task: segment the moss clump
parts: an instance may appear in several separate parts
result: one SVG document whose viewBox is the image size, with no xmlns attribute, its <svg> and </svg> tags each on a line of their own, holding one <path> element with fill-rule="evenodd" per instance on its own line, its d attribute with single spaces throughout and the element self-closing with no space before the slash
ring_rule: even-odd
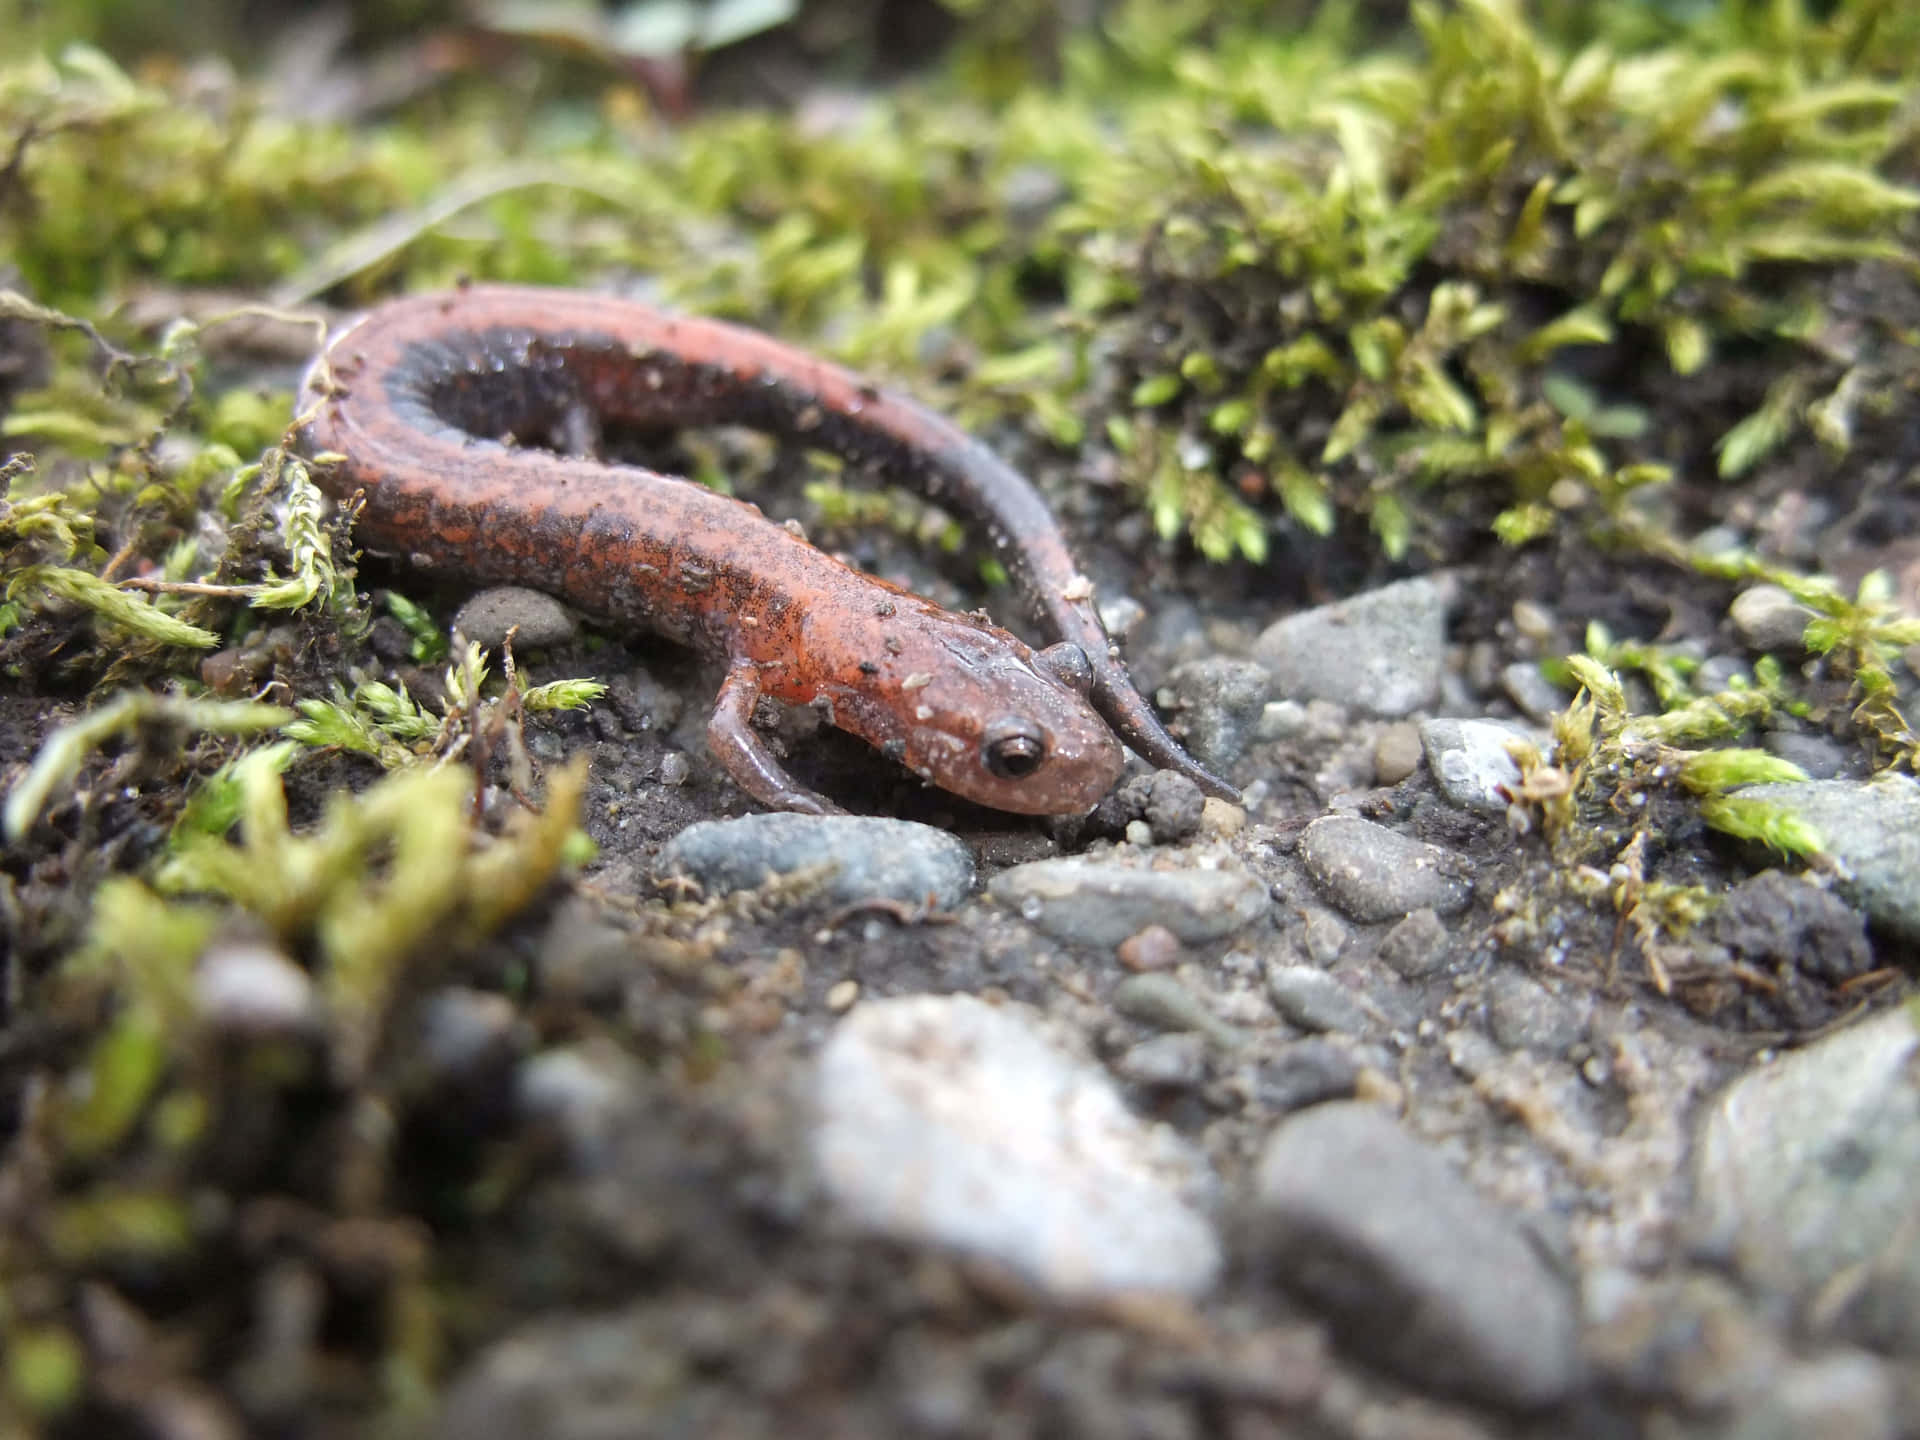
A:
<svg viewBox="0 0 1920 1440">
<path fill-rule="evenodd" d="M 1900 105 L 1920 64 L 1895 38 L 1912 28 L 1881 3 L 1841 4 L 1823 24 L 1803 18 L 1730 38 L 1715 26 L 1638 55 L 1597 43 L 1561 51 L 1500 0 L 1414 7 L 1424 54 L 1352 63 L 1336 36 L 1175 51 L 1168 88 L 1068 211 L 1062 233 L 1108 267 L 1098 297 L 1118 313 L 1119 380 L 1133 426 L 1167 437 L 1137 462 L 1164 532 L 1185 524 L 1258 558 L 1258 526 L 1247 512 L 1323 534 L 1339 510 L 1365 516 L 1389 554 L 1443 541 L 1442 520 L 1491 503 L 1500 537 L 1516 544 L 1548 532 L 1568 510 L 1615 517 L 1688 455 L 1663 457 L 1647 426 L 1664 377 L 1694 375 L 1729 346 L 1767 346 L 1773 378 L 1753 415 L 1720 438 L 1722 471 L 1739 474 L 1808 423 L 1841 440 L 1863 396 L 1915 378 L 1888 339 L 1866 338 L 1856 365 L 1838 362 L 1822 338 L 1831 265 L 1852 262 L 1920 263 L 1909 236 L 1920 190 L 1888 176 L 1911 142 Z"/>
</svg>

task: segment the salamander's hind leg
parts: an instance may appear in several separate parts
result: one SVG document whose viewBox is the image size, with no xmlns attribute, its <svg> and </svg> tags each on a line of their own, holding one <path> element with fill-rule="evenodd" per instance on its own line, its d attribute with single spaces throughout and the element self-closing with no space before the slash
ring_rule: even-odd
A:
<svg viewBox="0 0 1920 1440">
<path fill-rule="evenodd" d="M 822 796 L 799 785 L 789 776 L 752 728 L 751 719 L 761 692 L 753 664 L 743 661 L 732 664 L 719 691 L 707 730 L 708 747 L 732 780 L 753 797 L 771 808 L 810 814 L 842 814 L 847 812 Z"/>
</svg>

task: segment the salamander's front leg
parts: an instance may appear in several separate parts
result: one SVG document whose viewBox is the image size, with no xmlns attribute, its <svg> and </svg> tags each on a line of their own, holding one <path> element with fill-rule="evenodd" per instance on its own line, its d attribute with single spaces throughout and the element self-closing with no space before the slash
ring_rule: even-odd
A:
<svg viewBox="0 0 1920 1440">
<path fill-rule="evenodd" d="M 731 666 L 717 696 L 706 734 L 710 750 L 733 781 L 760 802 L 775 809 L 813 814 L 841 814 L 847 812 L 820 795 L 797 784 L 781 766 L 752 728 L 751 719 L 760 695 L 757 673 L 751 662 L 737 661 Z"/>
</svg>

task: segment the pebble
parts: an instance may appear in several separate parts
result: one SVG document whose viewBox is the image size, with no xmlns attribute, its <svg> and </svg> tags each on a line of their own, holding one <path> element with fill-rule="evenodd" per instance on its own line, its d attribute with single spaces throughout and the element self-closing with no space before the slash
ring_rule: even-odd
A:
<svg viewBox="0 0 1920 1440">
<path fill-rule="evenodd" d="M 637 1103 L 639 1072 L 633 1060 L 613 1044 L 593 1041 L 544 1051 L 522 1062 L 516 1081 L 516 1098 L 521 1112 L 536 1125 L 550 1128 L 564 1140 L 571 1164 L 582 1173 L 602 1172 L 609 1163 L 616 1132 Z"/>
<path fill-rule="evenodd" d="M 889 818 L 762 813 L 690 825 L 664 847 L 656 863 L 657 875 L 688 875 L 710 895 L 760 887 L 768 878 L 831 862 L 839 869 L 821 880 L 820 898 L 840 907 L 878 900 L 948 910 L 965 900 L 974 883 L 974 863 L 970 849 L 951 833 L 926 825 Z"/>
<path fill-rule="evenodd" d="M 1385 787 L 1396 785 L 1413 774 L 1419 766 L 1422 750 L 1419 728 L 1407 722 L 1386 726 L 1375 739 L 1372 756 L 1375 784 Z"/>
<path fill-rule="evenodd" d="M 1117 948 L 1117 956 L 1123 966 L 1132 971 L 1138 972 L 1171 969 L 1181 961 L 1183 949 L 1180 939 L 1163 925 L 1151 924 L 1121 942 Z"/>
<path fill-rule="evenodd" d="M 1539 739 L 1524 727 L 1501 721 L 1446 719 L 1423 720 L 1419 728 L 1429 767 L 1442 794 L 1457 807 L 1483 813 L 1504 813 L 1510 803 L 1500 788 L 1516 789 L 1521 783 L 1521 772 L 1507 746 L 1516 740 L 1539 744 Z"/>
<path fill-rule="evenodd" d="M 1228 766 L 1240 758 L 1258 735 L 1262 715 L 1274 692 L 1273 677 L 1266 667 L 1249 661 L 1215 656 L 1183 663 L 1171 671 L 1164 687 L 1173 691 L 1181 735 L 1189 752 L 1204 764 L 1217 769 Z"/>
<path fill-rule="evenodd" d="M 1920 1235 L 1914 1235 L 1914 1177 L 1920 1174 L 1920 1037 L 1911 1014 L 1901 1008 L 1857 1023 L 1741 1077 L 1707 1113 L 1696 1151 L 1696 1226 L 1702 1242 L 1716 1254 L 1729 1254 L 1750 1282 L 1808 1301 L 1843 1273 L 1858 1277 L 1852 1317 L 1870 1338 L 1920 1356 Z"/>
<path fill-rule="evenodd" d="M 1224 1049 L 1235 1049 L 1247 1042 L 1244 1033 L 1215 1014 L 1200 997 L 1171 975 L 1159 973 L 1128 977 L 1115 986 L 1111 998 L 1112 1007 L 1119 1014 L 1168 1031 L 1197 1033 Z"/>
<path fill-rule="evenodd" d="M 1898 1382 L 1880 1359 L 1857 1351 L 1837 1351 L 1805 1361 L 1790 1361 L 1772 1374 L 1763 1390 L 1738 1409 L 1731 1422 L 1718 1432 L 1717 1440 L 1891 1440 L 1900 1434 Z"/>
<path fill-rule="evenodd" d="M 957 995 L 871 1001 L 838 1023 L 818 1056 L 813 1078 L 818 1117 L 810 1139 L 815 1169 L 840 1210 L 864 1228 L 1002 1266 L 1051 1299 L 1075 1301 L 1146 1292 L 1198 1297 L 1212 1287 L 1221 1267 L 1221 1249 L 1209 1210 L 1214 1182 L 1204 1160 L 1177 1135 L 1130 1114 L 1104 1072 L 1054 1046 L 1032 1010 Z"/>
<path fill-rule="evenodd" d="M 1774 728 L 1763 733 L 1760 743 L 1769 753 L 1797 765 L 1810 780 L 1825 780 L 1853 776 L 1858 770 L 1860 754 L 1823 733 Z"/>
<path fill-rule="evenodd" d="M 1164 770 L 1156 773 L 1150 782 L 1143 815 L 1155 841 L 1164 844 L 1175 843 L 1196 833 L 1201 827 L 1205 797 L 1195 782 L 1187 776 L 1174 771 Z"/>
<path fill-rule="evenodd" d="M 1889 772 L 1867 782 L 1835 781 L 1788 782 L 1746 787 L 1734 793 L 1741 797 L 1769 801 L 1814 827 L 1825 840 L 1828 854 L 1842 863 L 1848 873 L 1836 890 L 1866 913 L 1872 923 L 1896 938 L 1920 942 L 1920 784 L 1910 777 Z"/>
<path fill-rule="evenodd" d="M 1542 673 L 1536 662 L 1518 661 L 1505 666 L 1501 672 L 1501 687 L 1511 702 L 1532 720 L 1543 725 L 1549 723 L 1554 715 L 1566 707 L 1568 697 Z"/>
<path fill-rule="evenodd" d="M 1123 1079 L 1135 1084 L 1162 1089 L 1192 1090 L 1203 1084 L 1207 1077 L 1207 1039 L 1195 1033 L 1168 1033 L 1154 1036 L 1131 1047 L 1114 1063 L 1115 1072 Z"/>
<path fill-rule="evenodd" d="M 307 971 L 272 945 L 237 940 L 210 946 L 199 960 L 194 976 L 194 998 L 200 1015 L 212 1028 L 244 1034 L 274 1034 L 304 1030 L 319 1018 L 313 982 Z"/>
<path fill-rule="evenodd" d="M 1254 1181 L 1253 1211 L 1259 1246 L 1279 1278 L 1318 1305 L 1353 1348 L 1413 1380 L 1503 1406 L 1530 1408 L 1553 1404 L 1574 1388 L 1579 1372 L 1574 1303 L 1569 1288 L 1540 1258 L 1508 1215 L 1481 1197 L 1443 1158 L 1406 1134 L 1390 1116 L 1363 1101 L 1340 1101 L 1314 1106 L 1282 1122 L 1263 1150 Z"/>
<path fill-rule="evenodd" d="M 1351 932 L 1347 924 L 1331 911 L 1317 907 L 1307 909 L 1301 928 L 1301 937 L 1306 954 L 1313 963 L 1323 969 L 1331 968 L 1344 951 L 1351 938 Z"/>
<path fill-rule="evenodd" d="M 1335 1032 L 1353 1035 L 1361 1033 L 1367 1025 L 1367 1013 L 1350 990 L 1325 971 L 1306 965 L 1271 965 L 1266 976 L 1268 993 L 1280 1014 L 1291 1023 L 1309 1032 Z"/>
<path fill-rule="evenodd" d="M 1300 837 L 1299 852 L 1313 881 L 1346 916 L 1363 923 L 1394 919 L 1424 907 L 1443 915 L 1458 912 L 1471 901 L 1471 886 L 1453 872 L 1462 862 L 1452 853 L 1400 834 L 1358 816 L 1332 815 L 1313 820 Z"/>
<path fill-rule="evenodd" d="M 1256 1098 L 1277 1110 L 1288 1112 L 1330 1100 L 1352 1097 L 1362 1068 L 1359 1060 L 1347 1050 L 1330 1041 L 1315 1037 L 1288 1044 L 1257 1070 L 1254 1083 Z"/>
<path fill-rule="evenodd" d="M 1729 618 L 1742 643 L 1750 650 L 1760 653 L 1775 652 L 1797 655 L 1804 651 L 1804 634 L 1807 624 L 1816 617 L 1813 611 L 1796 600 L 1783 588 L 1769 584 L 1755 584 L 1736 597 L 1729 608 Z"/>
<path fill-rule="evenodd" d="M 543 592 L 516 586 L 501 586 L 478 591 L 457 611 L 452 627 L 470 641 L 495 651 L 503 645 L 509 632 L 518 629 L 513 641 L 518 652 L 553 648 L 570 642 L 577 634 L 577 620 L 563 604 Z"/>
<path fill-rule="evenodd" d="M 1416 979 L 1434 973 L 1446 964 L 1452 939 L 1434 909 L 1423 907 L 1411 912 L 1395 925 L 1382 940 L 1377 953 L 1382 962 L 1405 979 Z"/>
<path fill-rule="evenodd" d="M 1243 870 L 1191 868 L 1160 870 L 1075 858 L 1039 860 L 1010 868 L 992 879 L 988 889 L 994 898 L 1055 939 L 1097 947 L 1112 947 L 1150 924 L 1160 924 L 1186 944 L 1205 943 L 1234 933 L 1268 912 L 1271 903 L 1265 884 Z"/>
<path fill-rule="evenodd" d="M 1585 992 L 1577 997 L 1563 997 L 1530 976 L 1508 969 L 1497 970 L 1489 977 L 1486 991 L 1489 1026 L 1496 1041 L 1508 1050 L 1528 1050 L 1543 1056 L 1562 1056 L 1583 1038 L 1592 1004 Z"/>
<path fill-rule="evenodd" d="M 1287 616 L 1268 627 L 1254 642 L 1253 655 L 1271 674 L 1276 692 L 1293 700 L 1332 700 L 1364 713 L 1397 719 L 1432 703 L 1438 693 L 1446 649 L 1446 615 L 1454 586 L 1441 578 L 1423 577 L 1398 582 L 1325 606 Z"/>
</svg>

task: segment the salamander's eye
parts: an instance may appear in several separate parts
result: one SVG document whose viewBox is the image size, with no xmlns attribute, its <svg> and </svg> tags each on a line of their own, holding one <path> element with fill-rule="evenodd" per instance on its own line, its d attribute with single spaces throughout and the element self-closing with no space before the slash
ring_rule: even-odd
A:
<svg viewBox="0 0 1920 1440">
<path fill-rule="evenodd" d="M 1033 658 L 1037 668 L 1082 695 L 1087 694 L 1093 682 L 1092 668 L 1086 653 L 1080 646 L 1069 642 L 1059 642 L 1036 653 Z"/>
<path fill-rule="evenodd" d="M 1043 732 L 1029 720 L 1010 717 L 997 720 L 988 726 L 982 737 L 982 748 L 986 766 L 993 775 L 1001 779 L 1018 780 L 1034 774 L 1045 759 L 1046 744 Z"/>
</svg>

